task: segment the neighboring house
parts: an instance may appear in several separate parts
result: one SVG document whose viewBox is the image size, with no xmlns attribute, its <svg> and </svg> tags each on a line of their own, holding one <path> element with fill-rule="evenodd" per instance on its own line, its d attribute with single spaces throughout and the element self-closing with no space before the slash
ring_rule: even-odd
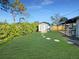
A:
<svg viewBox="0 0 79 59">
<path fill-rule="evenodd" d="M 79 39 L 79 17 L 76 22 L 76 37 L 78 37 Z"/>
<path fill-rule="evenodd" d="M 38 29 L 39 27 L 39 32 L 45 33 L 48 32 L 50 28 L 50 24 L 46 22 L 43 22 L 39 23 Z"/>
<path fill-rule="evenodd" d="M 65 29 L 64 34 L 67 34 L 65 35 L 72 37 L 70 36 L 79 38 L 79 16 L 76 17 L 72 18 L 63 23 L 64 26 L 65 24 Z"/>
</svg>

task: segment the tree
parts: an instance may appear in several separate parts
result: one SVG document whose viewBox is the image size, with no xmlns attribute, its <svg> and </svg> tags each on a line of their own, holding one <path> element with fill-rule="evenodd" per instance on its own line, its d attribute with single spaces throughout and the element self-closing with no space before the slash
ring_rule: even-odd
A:
<svg viewBox="0 0 79 59">
<path fill-rule="evenodd" d="M 1 11 L 2 10 L 3 10 L 7 12 L 7 11 L 9 8 L 8 9 L 9 1 L 10 0 L 0 0 Z"/>
<path fill-rule="evenodd" d="M 25 9 L 23 4 L 21 2 L 18 7 L 18 8 L 20 11 L 24 11 Z"/>
<path fill-rule="evenodd" d="M 53 25 L 57 25 L 59 22 L 61 18 L 62 17 L 58 14 L 55 14 L 55 16 L 51 16 L 52 22 Z"/>
<path fill-rule="evenodd" d="M 68 20 L 66 17 L 61 17 L 59 22 L 62 23 L 63 23 Z"/>
<path fill-rule="evenodd" d="M 16 15 L 17 10 L 16 12 L 17 9 L 18 11 L 18 6 L 20 3 L 20 1 L 18 0 L 14 0 L 16 1 L 12 3 L 12 5 L 13 11 L 12 9 L 11 13 L 13 17 L 14 23 L 15 23 L 16 19 L 15 21 Z"/>
<path fill-rule="evenodd" d="M 10 2 L 8 0 L 1 0 L 1 3 L 6 5 Z"/>
<path fill-rule="evenodd" d="M 16 13 L 18 13 L 23 14 L 21 13 L 25 11 L 25 9 L 24 4 L 19 1 L 20 0 L 14 0 L 16 1 L 12 4 L 12 8 L 13 6 L 14 10 L 12 10 L 11 14 L 12 14 L 14 22 L 15 24 L 16 19 L 15 19 L 17 15 Z"/>
<path fill-rule="evenodd" d="M 24 4 L 19 1 L 21 0 L 16 0 L 13 2 L 12 3 L 8 0 L 0 0 L 0 4 L 1 8 L 0 6 L 1 10 L 7 11 L 5 12 L 10 12 L 12 14 L 14 22 L 14 24 L 16 20 L 16 16 L 20 14 L 25 14 L 23 12 L 26 10 Z"/>
<path fill-rule="evenodd" d="M 52 22 L 53 20 L 52 25 L 56 25 L 57 27 L 57 32 L 58 30 L 58 25 L 61 18 L 62 17 L 58 14 L 55 14 L 55 16 L 51 16 Z"/>
<path fill-rule="evenodd" d="M 65 17 L 61 17 L 60 21 L 59 22 L 62 26 L 64 22 L 65 23 L 68 19 Z M 65 25 L 65 30 L 66 30 L 66 23 Z M 63 30 L 63 25 L 62 28 Z M 65 31 L 65 32 L 66 32 L 66 31 Z"/>
</svg>

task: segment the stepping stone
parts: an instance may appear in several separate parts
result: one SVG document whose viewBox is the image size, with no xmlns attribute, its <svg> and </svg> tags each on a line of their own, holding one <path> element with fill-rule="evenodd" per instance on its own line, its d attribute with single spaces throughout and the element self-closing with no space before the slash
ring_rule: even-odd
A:
<svg viewBox="0 0 79 59">
<path fill-rule="evenodd" d="M 43 36 L 44 39 L 46 36 Z"/>
<path fill-rule="evenodd" d="M 60 42 L 60 40 L 56 39 L 53 40 L 56 42 Z"/>
<path fill-rule="evenodd" d="M 72 45 L 73 44 L 75 43 L 68 41 L 67 43 Z"/>
<path fill-rule="evenodd" d="M 40 35 L 44 38 L 47 37 L 43 34 Z"/>
<path fill-rule="evenodd" d="M 46 38 L 47 40 L 51 40 L 51 38 Z"/>
</svg>

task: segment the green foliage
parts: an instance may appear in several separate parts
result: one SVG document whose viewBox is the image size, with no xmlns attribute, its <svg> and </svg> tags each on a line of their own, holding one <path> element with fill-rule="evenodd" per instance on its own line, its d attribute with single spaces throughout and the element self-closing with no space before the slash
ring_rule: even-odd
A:
<svg viewBox="0 0 79 59">
<path fill-rule="evenodd" d="M 30 24 L 33 26 L 31 27 L 33 32 L 37 31 L 37 27 L 38 25 L 39 24 L 35 23 Z"/>
<path fill-rule="evenodd" d="M 59 22 L 64 22 L 68 20 L 66 17 L 61 17 Z"/>
<path fill-rule="evenodd" d="M 12 38 L 23 35 L 28 35 L 29 33 L 36 32 L 37 28 L 37 24 L 35 23 L 17 23 L 15 24 L 0 24 L 0 42 L 2 45 L 2 42 L 5 42 L 11 39 Z"/>
</svg>

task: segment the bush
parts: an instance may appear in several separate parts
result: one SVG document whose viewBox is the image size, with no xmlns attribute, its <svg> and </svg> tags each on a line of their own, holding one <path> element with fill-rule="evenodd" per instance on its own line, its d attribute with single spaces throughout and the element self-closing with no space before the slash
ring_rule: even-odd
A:
<svg viewBox="0 0 79 59">
<path fill-rule="evenodd" d="M 37 24 L 35 23 L 17 23 L 13 24 L 0 24 L 0 43 L 5 42 L 6 42 L 12 38 L 15 37 L 23 35 L 27 35 L 29 33 L 36 32 L 37 28 Z"/>
</svg>

